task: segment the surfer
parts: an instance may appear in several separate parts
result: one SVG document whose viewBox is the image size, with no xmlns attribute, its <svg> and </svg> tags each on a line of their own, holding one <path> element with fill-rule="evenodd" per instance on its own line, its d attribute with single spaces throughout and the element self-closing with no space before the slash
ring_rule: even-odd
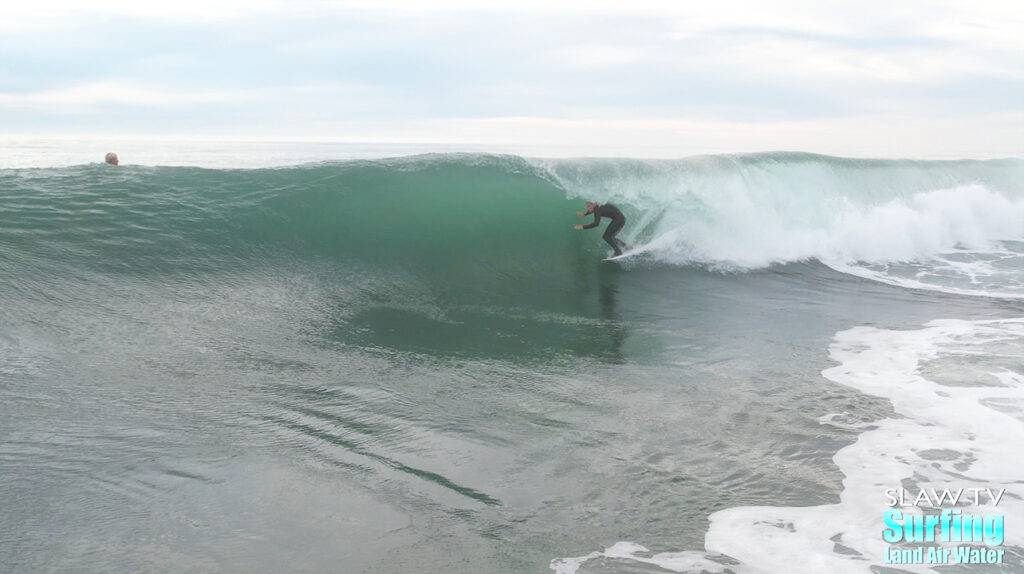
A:
<svg viewBox="0 0 1024 574">
<path fill-rule="evenodd" d="M 627 245 L 616 237 L 623 227 L 626 221 L 625 217 L 619 209 L 611 204 L 605 204 L 601 205 L 588 201 L 584 203 L 587 209 L 586 213 L 577 211 L 578 217 L 584 217 L 590 214 L 594 214 L 594 221 L 588 225 L 575 225 L 575 229 L 579 230 L 588 229 L 595 227 L 599 224 L 602 217 L 606 217 L 612 220 L 603 234 L 603 239 L 614 249 L 614 256 L 618 256 L 622 255 L 622 249 Z"/>
<path fill-rule="evenodd" d="M 118 165 L 119 163 L 118 157 L 116 153 L 112 152 L 108 152 L 105 157 L 105 163 L 112 165 Z"/>
</svg>

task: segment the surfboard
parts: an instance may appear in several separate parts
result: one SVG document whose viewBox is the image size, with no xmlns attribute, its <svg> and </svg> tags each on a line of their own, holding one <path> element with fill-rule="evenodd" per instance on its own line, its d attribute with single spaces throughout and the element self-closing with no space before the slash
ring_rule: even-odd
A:
<svg viewBox="0 0 1024 574">
<path fill-rule="evenodd" d="M 619 260 L 630 257 L 632 255 L 636 254 L 637 252 L 636 250 L 624 251 L 621 255 L 608 257 L 602 260 L 605 261 L 614 261 Z"/>
</svg>

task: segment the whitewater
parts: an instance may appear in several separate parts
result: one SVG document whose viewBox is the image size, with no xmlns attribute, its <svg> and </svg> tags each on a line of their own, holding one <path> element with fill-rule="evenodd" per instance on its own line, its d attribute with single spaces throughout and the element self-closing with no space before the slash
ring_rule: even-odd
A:
<svg viewBox="0 0 1024 574">
<path fill-rule="evenodd" d="M 569 158 L 410 149 L 395 158 L 370 145 L 323 162 L 337 148 L 301 148 L 285 157 L 222 154 L 205 165 L 194 147 L 135 154 L 153 165 L 106 166 L 53 150 L 35 154 L 22 146 L 0 168 L 0 559 L 5 572 L 68 571 L 617 572 L 1024 572 L 1024 466 L 1019 456 L 1024 434 L 1024 160 L 910 160 L 842 158 L 794 152 L 696 156 L 676 159 Z M 1000 564 L 890 564 L 888 552 L 917 546 L 883 539 L 886 490 L 1006 489 L 998 505 L 957 505 L 962 511 L 1006 517 Z M 628 217 L 622 237 L 641 254 L 622 263 L 607 263 L 599 231 L 574 231 L 583 200 L 615 203 Z M 936 514 L 942 508 L 908 505 L 909 515 Z"/>
</svg>

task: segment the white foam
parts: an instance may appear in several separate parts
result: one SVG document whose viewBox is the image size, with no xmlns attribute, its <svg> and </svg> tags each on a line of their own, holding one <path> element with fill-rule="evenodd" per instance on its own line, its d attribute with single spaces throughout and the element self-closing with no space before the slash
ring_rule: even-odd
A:
<svg viewBox="0 0 1024 574">
<path fill-rule="evenodd" d="M 891 265 L 875 266 L 858 263 L 823 261 L 826 265 L 839 272 L 899 287 L 939 292 L 957 295 L 1006 299 L 1024 299 L 1024 284 L 1020 280 L 1019 272 L 1003 272 L 994 269 L 989 265 L 977 265 L 963 264 L 952 266 L 944 262 L 940 254 L 928 260 L 927 265 L 930 269 L 926 274 L 918 270 L 912 277 L 907 274 L 913 270 L 911 265 Z M 939 276 L 944 269 L 949 271 L 940 280 Z M 1024 258 L 1024 252 L 1017 257 Z"/>
<path fill-rule="evenodd" d="M 1024 251 L 1006 253 L 1004 242 L 1024 239 L 1024 162 L 928 162 L 894 161 L 861 162 L 801 154 L 765 154 L 746 156 L 713 156 L 675 161 L 546 160 L 533 161 L 543 175 L 567 191 L 568 196 L 615 202 L 626 209 L 629 222 L 623 233 L 629 242 L 643 246 L 651 259 L 671 264 L 698 265 L 727 270 L 752 270 L 782 263 L 819 260 L 838 270 L 904 287 L 929 288 L 971 295 L 1024 296 L 1024 287 L 1013 280 L 1024 266 Z M 1010 270 L 990 263 L 992 254 L 1014 257 Z M 966 260 L 960 257 L 971 250 L 977 257 Z M 1015 284 L 1009 288 L 1002 286 L 1004 280 Z"/>
<path fill-rule="evenodd" d="M 830 413 L 819 417 L 818 421 L 823 425 L 827 425 L 846 430 L 866 430 L 870 428 L 875 428 L 871 422 L 862 421 L 857 419 L 858 418 L 845 411 L 840 413 Z"/>
<path fill-rule="evenodd" d="M 1024 284 L 1020 284 L 1020 268 L 1000 269 L 992 265 L 992 257 L 1017 258 L 1024 263 L 1024 253 L 1007 252 L 1004 241 L 1024 237 L 1024 199 L 1013 199 L 976 184 L 919 193 L 872 206 L 845 200 L 820 209 L 833 209 L 831 214 L 809 213 L 807 223 L 789 221 L 789 216 L 756 205 L 728 206 L 743 212 L 722 212 L 714 223 L 692 222 L 683 223 L 656 238 L 648 248 L 664 261 L 674 263 L 704 263 L 726 268 L 757 269 L 780 263 L 818 259 L 835 270 L 902 287 L 933 290 L 964 295 L 1024 299 Z"/>
<path fill-rule="evenodd" d="M 1005 488 L 1006 492 L 999 505 L 972 509 L 977 514 L 1002 514 L 1008 526 L 1003 547 L 1024 547 L 1024 478 L 1024 465 L 1020 453 L 1024 440 L 1024 374 L 991 363 L 1024 357 L 1024 319 L 971 322 L 952 320 L 933 321 L 916 331 L 893 331 L 861 326 L 837 334 L 829 355 L 840 364 L 821 373 L 832 381 L 890 400 L 898 417 L 877 421 L 852 444 L 836 453 L 833 460 L 845 476 L 838 503 L 812 507 L 737 507 L 711 514 L 704 554 L 684 554 L 694 564 L 676 572 L 707 568 L 696 561 L 724 555 L 740 563 L 729 567 L 733 572 L 830 573 L 871 573 L 873 567 L 885 567 L 884 556 L 889 545 L 882 540 L 883 512 L 888 509 L 885 489 L 900 488 L 912 481 L 914 489 Z M 596 553 L 566 562 L 564 573 L 574 572 L 589 560 L 600 557 L 642 562 L 631 542 L 611 548 L 629 551 Z M 924 376 L 941 365 L 936 360 L 956 361 L 958 376 L 971 378 L 946 386 Z M 917 572 L 933 571 L 928 565 L 898 565 L 899 570 Z M 914 508 L 903 508 L 906 513 L 922 513 Z"/>
<path fill-rule="evenodd" d="M 702 553 L 693 551 L 662 553 L 647 557 L 641 555 L 649 553 L 648 549 L 640 545 L 629 542 L 620 542 L 600 552 L 593 552 L 583 557 L 569 558 L 563 558 L 552 560 L 550 566 L 557 574 L 575 574 L 584 563 L 592 560 L 601 558 L 623 560 L 635 563 L 648 564 L 673 572 L 705 572 L 709 574 L 724 573 L 728 571 L 726 566 L 721 563 L 710 560 Z"/>
<path fill-rule="evenodd" d="M 706 263 L 729 264 L 748 269 L 763 268 L 772 264 L 817 259 L 822 261 L 851 264 L 855 262 L 884 263 L 926 261 L 966 246 L 981 251 L 996 251 L 1000 240 L 1020 239 L 1024 233 L 1020 223 L 1024 218 L 1024 199 L 1012 199 L 977 185 L 917 193 L 906 199 L 897 198 L 875 205 L 843 201 L 809 207 L 805 220 L 795 221 L 792 214 L 779 211 L 776 206 L 732 201 L 716 206 L 713 221 L 689 220 L 667 216 L 661 223 L 667 228 L 656 231 L 658 241 L 663 235 L 671 239 L 664 254 L 667 262 L 697 261 Z"/>
</svg>

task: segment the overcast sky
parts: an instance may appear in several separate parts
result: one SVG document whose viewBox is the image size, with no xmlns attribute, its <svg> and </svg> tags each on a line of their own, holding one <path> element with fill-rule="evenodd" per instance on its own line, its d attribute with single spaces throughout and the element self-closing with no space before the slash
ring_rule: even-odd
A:
<svg viewBox="0 0 1024 574">
<path fill-rule="evenodd" d="M 789 149 L 864 156 L 1024 156 L 1024 3 L 1017 1 L 828 1 L 574 2 L 520 0 L 513 3 L 226 0 L 158 2 L 107 0 L 93 3 L 32 0 L 0 9 L 0 135 L 118 135 L 385 142 L 587 145 L 672 149 L 690 153 Z"/>
</svg>

